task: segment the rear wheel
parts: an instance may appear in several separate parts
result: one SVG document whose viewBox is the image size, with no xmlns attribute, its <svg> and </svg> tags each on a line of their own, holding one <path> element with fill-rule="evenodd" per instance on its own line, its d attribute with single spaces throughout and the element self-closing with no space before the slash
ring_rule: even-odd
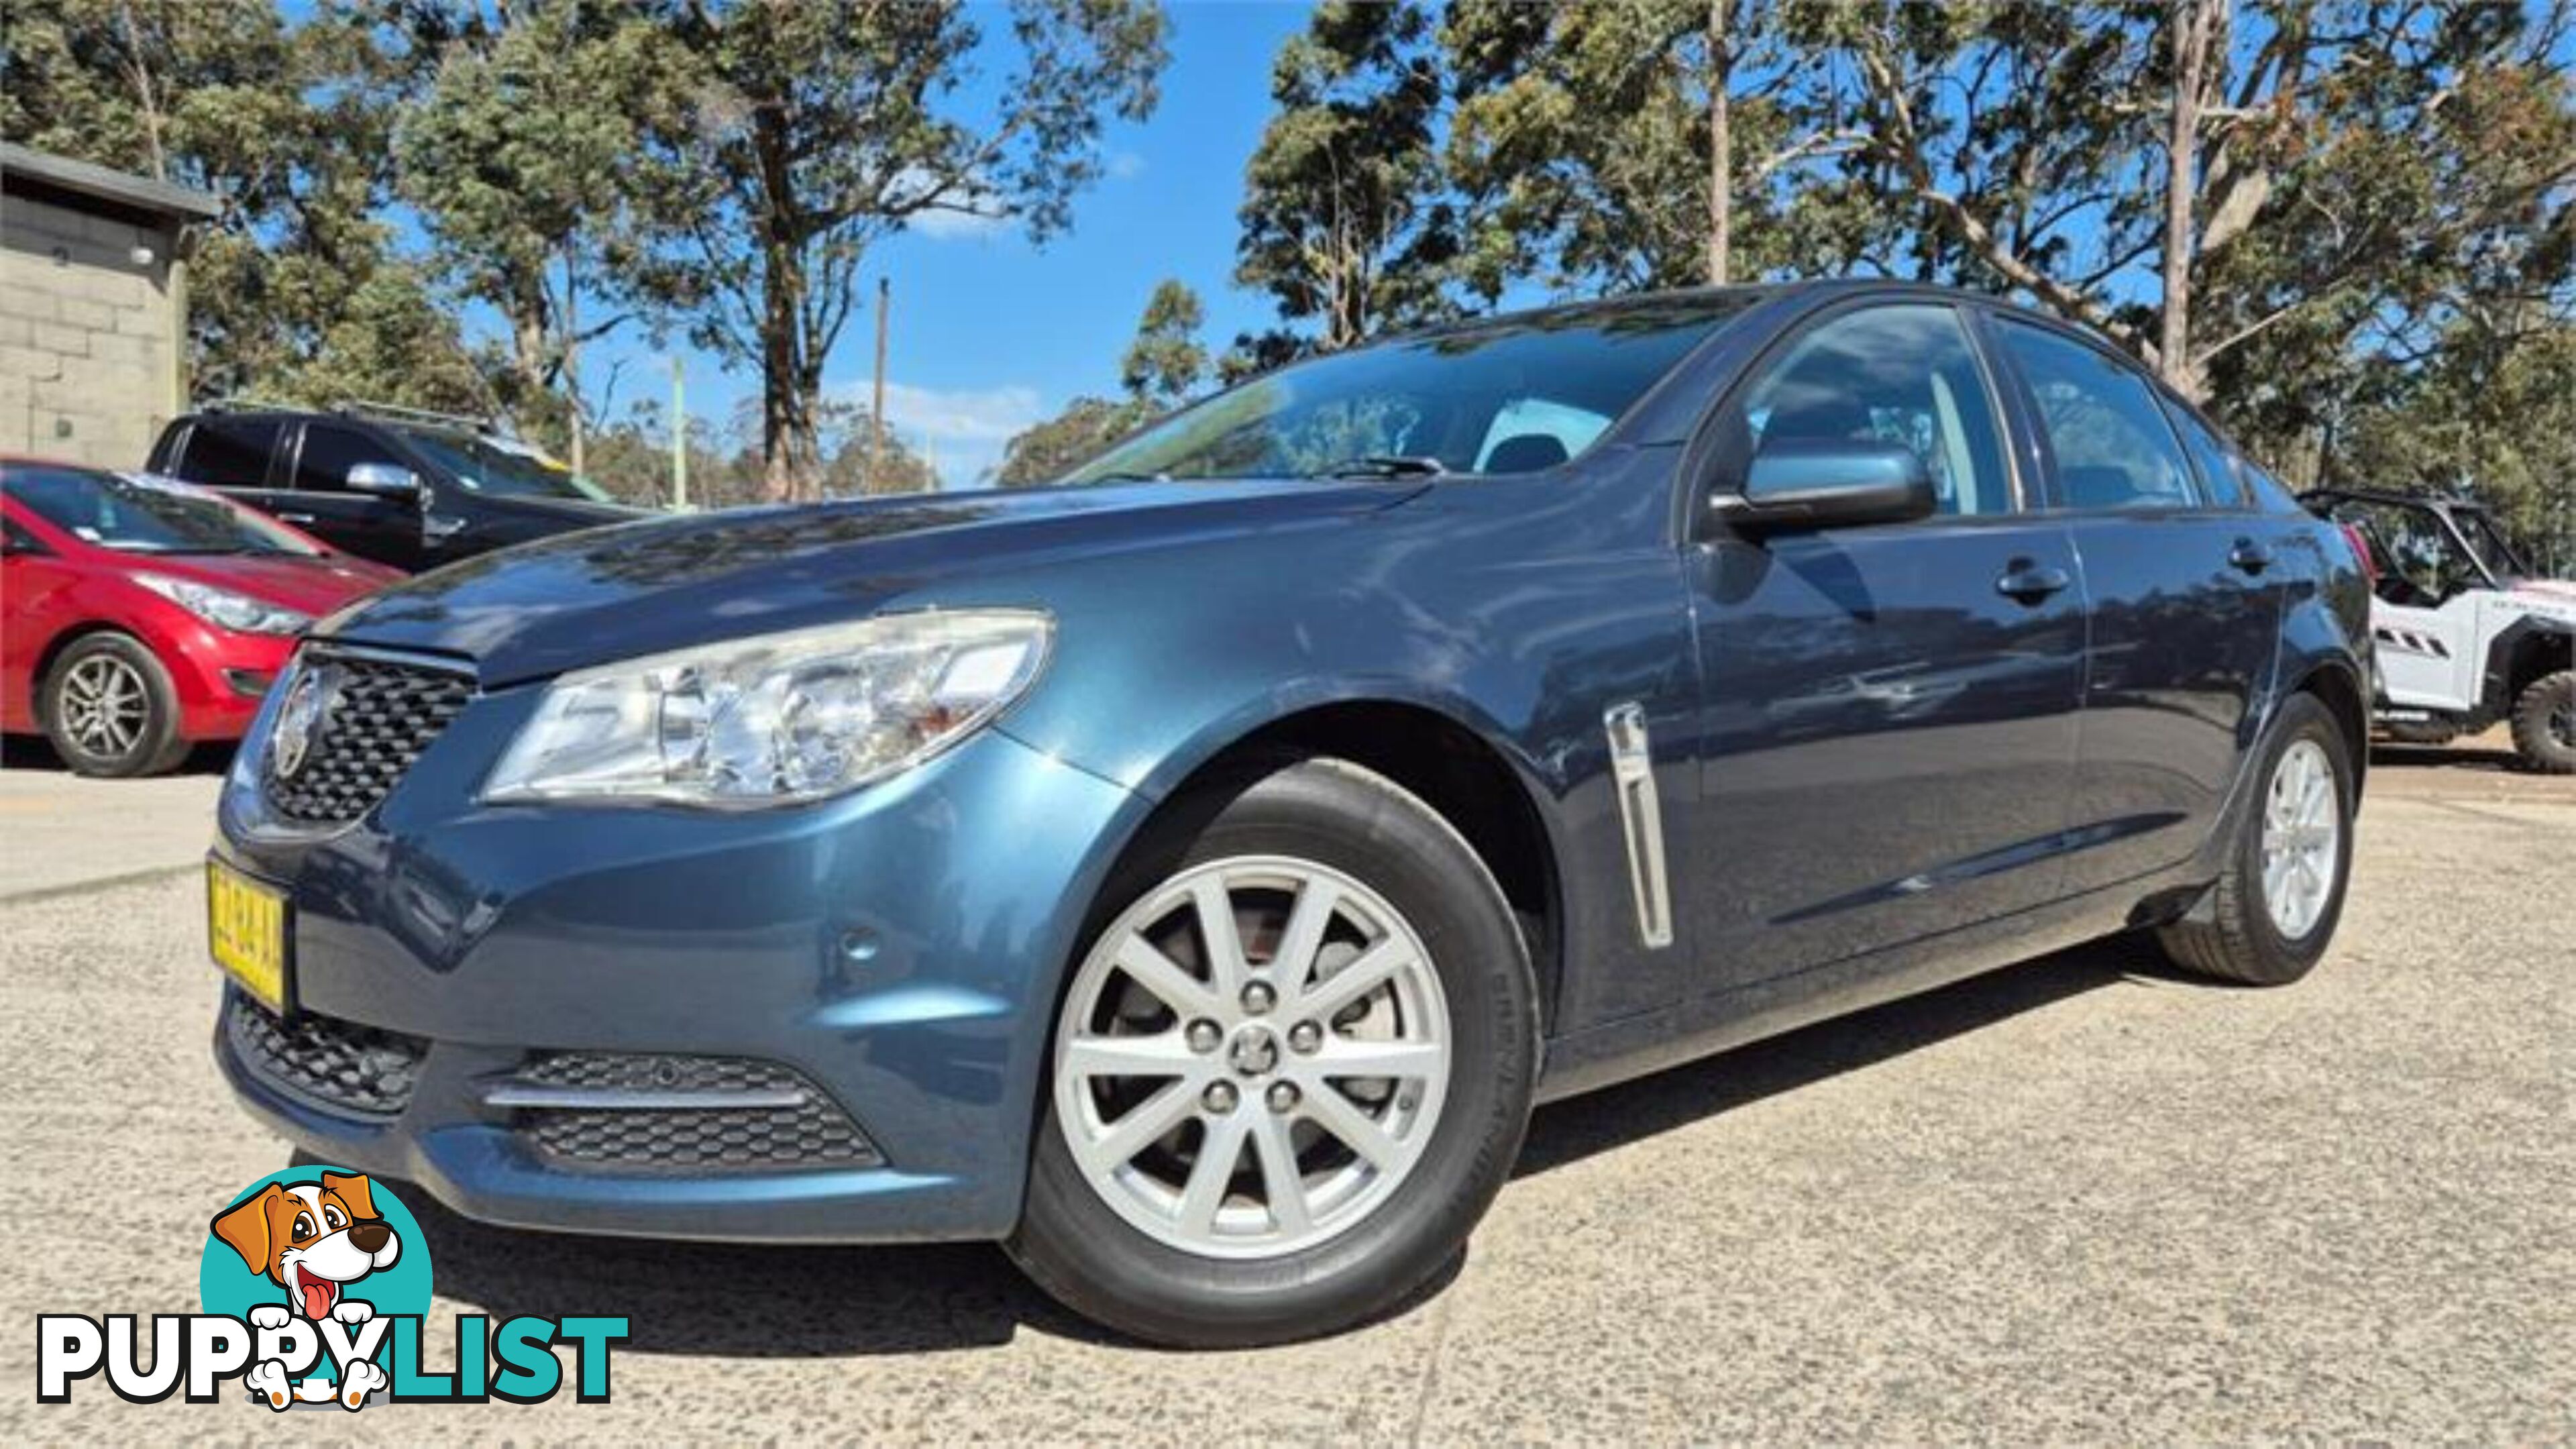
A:
<svg viewBox="0 0 2576 1449">
<path fill-rule="evenodd" d="M 2312 969 L 2330 941 L 2342 908 L 2351 852 L 2352 772 L 2349 744 L 2333 715 L 2312 695 L 2298 694 L 2285 701 L 2262 762 L 2263 794 L 2245 814 L 2221 877 L 2193 917 L 2166 927 L 2158 935 L 2167 955 L 2182 967 L 2211 977 L 2248 984 L 2273 985 L 2295 981 Z"/>
<path fill-rule="evenodd" d="M 61 654 L 45 677 L 43 723 L 56 752 L 75 773 L 96 777 L 128 777 L 165 772 L 187 754 L 189 742 L 178 737 L 178 713 L 174 690 L 165 669 L 151 651 L 130 635 L 100 632 L 80 639 Z"/>
<path fill-rule="evenodd" d="M 1117 912 L 1092 938 L 1059 1012 L 1025 1215 L 1007 1248 L 1038 1283 L 1077 1311 L 1145 1340 L 1197 1346 L 1246 1346 L 1328 1333 L 1380 1313 L 1422 1288 L 1454 1256 L 1508 1173 L 1525 1127 L 1536 1065 L 1536 1020 L 1527 955 L 1501 892 L 1471 849 L 1437 814 L 1387 780 L 1338 761 L 1311 760 L 1281 769 L 1142 845 L 1108 895 Z"/>
<path fill-rule="evenodd" d="M 2517 698 L 2512 717 L 2512 735 L 2519 759 L 2530 769 L 2552 774 L 2576 774 L 2576 669 L 2549 674 L 2529 684 Z"/>
</svg>

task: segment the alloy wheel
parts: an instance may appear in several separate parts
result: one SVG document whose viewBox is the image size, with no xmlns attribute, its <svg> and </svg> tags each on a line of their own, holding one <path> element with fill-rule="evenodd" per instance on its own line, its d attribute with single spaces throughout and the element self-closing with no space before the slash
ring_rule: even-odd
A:
<svg viewBox="0 0 2576 1449">
<path fill-rule="evenodd" d="M 2322 746 L 2311 738 L 2295 740 L 2277 761 L 2266 795 L 2261 843 L 2264 900 L 2274 926 L 2289 940 L 2301 939 L 2317 924 L 2331 898 L 2340 861 L 2341 812 L 2334 770 Z"/>
<path fill-rule="evenodd" d="M 132 664 L 107 652 L 77 660 L 68 673 L 58 699 L 63 734 L 85 752 L 105 760 L 132 753 L 149 726 L 150 698 L 145 680 Z"/>
<path fill-rule="evenodd" d="M 1234 1259 L 1274 1258 L 1333 1238 L 1368 1218 L 1415 1169 L 1434 1133 L 1452 1067 L 1452 1044 L 1441 980 L 1415 929 L 1375 890 L 1311 860 L 1249 855 L 1192 865 L 1159 884 L 1109 926 L 1079 968 L 1057 1029 L 1053 1082 L 1057 1120 L 1086 1184 L 1125 1220 L 1161 1243 L 1200 1256 Z"/>
</svg>

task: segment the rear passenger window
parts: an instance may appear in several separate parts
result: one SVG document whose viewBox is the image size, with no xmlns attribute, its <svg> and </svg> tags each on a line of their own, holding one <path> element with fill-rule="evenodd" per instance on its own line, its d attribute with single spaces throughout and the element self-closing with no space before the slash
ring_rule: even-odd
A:
<svg viewBox="0 0 2576 1449">
<path fill-rule="evenodd" d="M 2086 345 L 2026 324 L 2005 320 L 1997 327 L 2003 346 L 2033 394 L 2054 460 L 2065 507 L 2088 510 L 2185 508 L 2195 503 L 2187 462 L 2149 383 L 2129 367 Z"/>
<path fill-rule="evenodd" d="M 350 467 L 365 462 L 405 467 L 390 450 L 355 429 L 309 423 L 305 429 L 296 467 L 295 486 L 302 491 L 344 491 Z"/>
<path fill-rule="evenodd" d="M 2185 446 L 2198 473 L 2204 497 L 2217 508 L 2237 508 L 2245 505 L 2246 492 L 2226 445 L 2188 410 L 2169 404 L 2168 413 Z"/>
<path fill-rule="evenodd" d="M 1942 514 L 1981 515 L 2011 512 L 2014 505 L 1991 398 L 1963 327 L 1954 309 L 1937 303 L 1879 306 L 1824 322 L 1796 342 L 1786 357 L 1756 382 L 1743 405 L 1743 423 L 1755 451 L 1777 440 L 1860 440 L 1904 444 L 1922 456 Z"/>
<path fill-rule="evenodd" d="M 283 425 L 274 419 L 200 418 L 192 427 L 174 473 L 183 480 L 220 486 L 259 487 L 266 483 L 269 458 Z"/>
</svg>

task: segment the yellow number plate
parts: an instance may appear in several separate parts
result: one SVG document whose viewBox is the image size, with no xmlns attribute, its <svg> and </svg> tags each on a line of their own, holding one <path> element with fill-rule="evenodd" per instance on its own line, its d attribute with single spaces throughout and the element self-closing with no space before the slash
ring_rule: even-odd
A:
<svg viewBox="0 0 2576 1449">
<path fill-rule="evenodd" d="M 288 1007 L 287 901 L 282 894 L 241 874 L 220 860 L 207 861 L 207 895 L 210 950 L 215 963 L 258 1000 L 282 1015 Z"/>
</svg>

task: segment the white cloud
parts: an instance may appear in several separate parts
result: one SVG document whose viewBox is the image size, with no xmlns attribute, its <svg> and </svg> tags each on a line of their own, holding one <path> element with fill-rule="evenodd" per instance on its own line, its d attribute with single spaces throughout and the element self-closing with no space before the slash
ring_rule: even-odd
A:
<svg viewBox="0 0 2576 1449">
<path fill-rule="evenodd" d="M 1105 174 L 1112 180 L 1130 180 L 1142 174 L 1147 166 L 1145 158 L 1133 151 L 1117 150 L 1109 153 L 1105 159 Z"/>
<path fill-rule="evenodd" d="M 1003 442 L 1045 416 L 1042 400 L 1032 387 L 1013 385 L 987 389 L 937 389 L 890 381 L 886 384 L 886 411 L 889 424 L 909 435 L 924 435 L 945 442 Z M 861 400 L 868 396 L 864 383 L 850 391 Z"/>
<path fill-rule="evenodd" d="M 948 210 L 926 210 L 914 214 L 904 223 L 909 231 L 930 240 L 978 240 L 993 237 L 1007 231 L 1010 221 L 1003 217 Z"/>
<path fill-rule="evenodd" d="M 1021 384 L 986 388 L 939 389 L 889 380 L 886 386 L 886 416 L 889 427 L 911 450 L 932 456 L 946 488 L 970 487 L 987 471 L 998 466 L 1007 440 L 1046 417 L 1049 411 L 1037 390 Z M 865 408 L 872 396 L 867 382 L 839 383 L 828 390 L 835 396 Z"/>
</svg>

